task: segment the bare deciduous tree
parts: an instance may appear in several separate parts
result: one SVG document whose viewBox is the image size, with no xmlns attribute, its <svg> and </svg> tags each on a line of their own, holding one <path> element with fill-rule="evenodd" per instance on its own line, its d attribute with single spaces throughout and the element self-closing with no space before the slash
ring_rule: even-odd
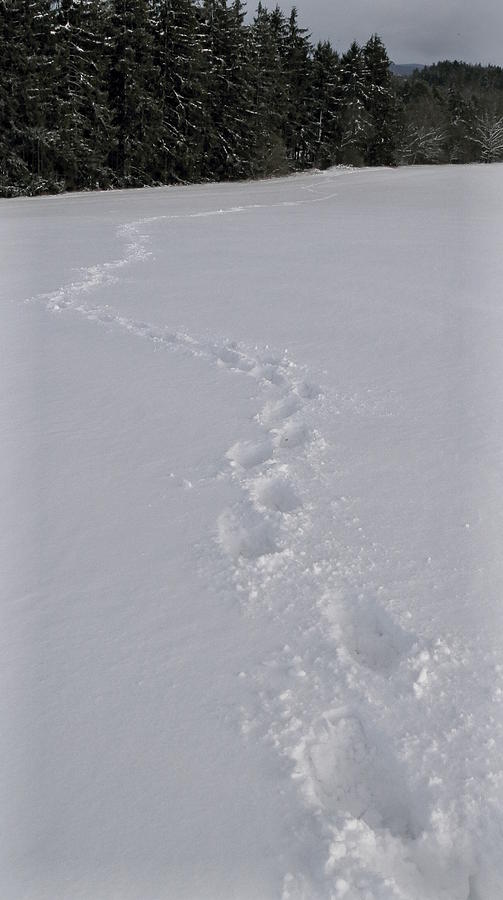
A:
<svg viewBox="0 0 503 900">
<path fill-rule="evenodd" d="M 440 162 L 443 151 L 443 145 L 446 135 L 442 128 L 433 128 L 423 125 L 410 124 L 403 137 L 403 141 L 401 151 L 403 161 L 411 164 Z"/>
<path fill-rule="evenodd" d="M 494 161 L 503 157 L 503 117 L 496 114 L 492 114 L 486 111 L 483 115 L 476 117 L 474 124 L 474 131 L 471 137 L 472 141 L 480 146 L 480 157 L 484 162 L 489 163 Z"/>
</svg>

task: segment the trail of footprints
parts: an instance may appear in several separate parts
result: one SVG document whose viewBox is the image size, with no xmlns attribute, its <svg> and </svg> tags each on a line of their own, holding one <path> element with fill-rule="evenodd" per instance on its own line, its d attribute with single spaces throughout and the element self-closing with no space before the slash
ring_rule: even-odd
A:
<svg viewBox="0 0 503 900">
<path fill-rule="evenodd" d="M 218 544 L 229 562 L 231 577 L 246 614 L 268 615 L 284 623 L 285 643 L 282 651 L 251 674 L 259 700 L 255 713 L 243 707 L 242 733 L 258 730 L 288 763 L 308 806 L 316 812 L 321 841 L 326 845 L 326 873 L 330 879 L 349 865 L 350 851 L 343 862 L 337 860 L 337 846 L 353 847 L 356 860 L 359 842 L 368 840 L 368 830 L 382 829 L 406 843 L 428 825 L 428 789 L 418 798 L 408 794 L 406 774 L 369 709 L 364 689 L 375 681 L 375 699 L 379 704 L 379 686 L 401 668 L 410 684 L 410 693 L 417 701 L 428 688 L 430 653 L 396 623 L 376 591 L 361 587 L 372 560 L 354 556 L 333 537 L 329 523 L 344 514 L 344 499 L 334 508 L 333 498 L 323 488 L 323 457 L 326 445 L 317 428 L 322 414 L 333 414 L 321 389 L 287 355 L 268 350 L 249 352 L 235 343 L 197 340 L 188 334 L 122 316 L 107 305 L 86 303 L 87 296 L 117 280 L 117 272 L 128 263 L 149 259 L 148 238 L 140 233 L 137 222 L 120 229 L 127 242 L 125 258 L 87 269 L 83 280 L 35 298 L 53 312 L 71 310 L 87 319 L 150 341 L 158 348 L 186 353 L 256 380 L 267 397 L 256 417 L 256 439 L 236 441 L 227 451 L 222 464 L 239 488 L 238 503 L 220 513 L 216 526 Z M 284 899 L 303 896 L 303 877 L 290 874 L 285 878 Z"/>
<path fill-rule="evenodd" d="M 288 643 L 253 674 L 261 703 L 255 715 L 244 709 L 244 733 L 259 731 L 287 762 L 308 807 L 317 815 L 312 824 L 326 853 L 327 890 L 332 897 L 334 877 L 338 877 L 342 897 L 350 882 L 338 876 L 345 871 L 350 880 L 358 866 L 359 847 L 377 834 L 389 835 L 379 863 L 384 885 L 397 853 L 407 858 L 410 846 L 428 828 L 432 795 L 424 779 L 411 784 L 405 762 L 394 751 L 378 714 L 373 713 L 369 699 L 377 705 L 394 697 L 387 684 L 394 673 L 414 704 L 428 681 L 429 652 L 391 617 L 376 589 L 361 586 L 372 566 L 371 558 L 353 557 L 330 533 L 330 499 L 319 486 L 322 475 L 318 452 L 324 441 L 307 420 L 321 418 L 316 409 L 324 400 L 320 387 L 299 376 L 297 367 L 286 359 L 268 358 L 265 363 L 272 396 L 257 416 L 261 435 L 254 441 L 237 441 L 225 454 L 242 492 L 242 500 L 219 516 L 218 533 L 221 546 L 234 562 L 234 580 L 245 606 L 252 616 L 264 612 L 282 620 Z M 252 360 L 234 348 L 219 354 L 220 362 L 263 379 L 263 361 Z M 303 876 L 289 873 L 284 886 L 284 899 L 307 896 Z M 353 847 L 343 862 L 337 854 L 342 846 Z"/>
<path fill-rule="evenodd" d="M 226 458 L 232 470 L 233 478 L 241 487 L 242 499 L 235 509 L 223 511 L 218 521 L 218 533 L 221 546 L 239 566 L 240 557 L 257 560 L 264 556 L 287 553 L 289 548 L 288 538 L 296 526 L 299 511 L 304 505 L 289 471 L 289 456 L 292 450 L 301 450 L 315 438 L 302 420 L 302 395 L 309 391 L 314 395 L 320 393 L 319 389 L 294 376 L 296 368 L 286 357 L 280 358 L 267 353 L 253 359 L 234 348 L 225 347 L 218 354 L 218 363 L 244 372 L 267 385 L 275 385 L 281 392 L 280 398 L 268 401 L 256 418 L 261 434 L 255 441 L 238 441 L 226 452 Z"/>
</svg>

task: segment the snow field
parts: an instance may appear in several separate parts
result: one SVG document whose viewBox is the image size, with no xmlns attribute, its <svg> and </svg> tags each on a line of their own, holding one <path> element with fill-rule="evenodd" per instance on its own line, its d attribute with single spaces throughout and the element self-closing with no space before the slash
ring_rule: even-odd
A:
<svg viewBox="0 0 503 900">
<path fill-rule="evenodd" d="M 389 415 L 389 397 L 381 386 L 361 400 L 361 391 L 345 393 L 320 370 L 300 362 L 276 344 L 197 334 L 171 325 L 125 315 L 117 302 L 124 272 L 157 264 L 150 228 L 176 227 L 177 221 L 279 211 L 338 201 L 330 186 L 337 174 L 283 181 L 288 199 L 137 219 L 117 227 L 118 258 L 84 270 L 82 279 L 33 298 L 51 313 L 71 317 L 77 331 L 79 317 L 121 340 L 126 335 L 197 364 L 198 375 L 217 371 L 232 381 L 248 379 L 252 386 L 253 416 L 237 420 L 233 439 L 220 457 L 210 461 L 204 477 L 218 488 L 213 499 L 223 500 L 219 485 L 227 485 L 231 500 L 214 509 L 211 533 L 204 546 L 205 568 L 224 595 L 233 598 L 250 628 L 265 633 L 263 650 L 259 641 L 238 676 L 230 719 L 239 725 L 242 747 L 266 749 L 277 762 L 278 784 L 288 798 L 290 816 L 284 827 L 295 853 L 278 852 L 280 877 L 271 877 L 267 897 L 296 900 L 499 900 L 503 881 L 500 846 L 503 834 L 501 681 L 503 672 L 497 648 L 484 643 L 484 629 L 471 640 L 468 624 L 457 622 L 457 608 L 448 591 L 451 575 L 429 556 L 420 566 L 375 536 L 370 523 L 361 517 L 362 504 L 340 487 L 351 482 L 351 459 L 342 455 L 343 428 L 358 434 L 370 418 L 370 431 Z M 429 634 L 423 622 L 443 599 L 448 627 Z M 172 476 L 183 491 L 201 491 L 202 475 Z M 324 192 L 310 200 L 295 198 L 302 190 Z M 371 189 L 373 172 L 352 175 L 352 179 L 366 178 Z M 211 809 L 202 830 L 210 828 Z M 238 897 L 248 897 L 245 884 Z"/>
</svg>

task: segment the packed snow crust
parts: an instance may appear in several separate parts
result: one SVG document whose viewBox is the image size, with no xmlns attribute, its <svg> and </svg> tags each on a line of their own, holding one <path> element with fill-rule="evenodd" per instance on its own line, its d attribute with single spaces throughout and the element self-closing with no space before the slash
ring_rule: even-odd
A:
<svg viewBox="0 0 503 900">
<path fill-rule="evenodd" d="M 448 900 L 500 900 L 503 895 L 503 383 L 502 246 L 503 166 L 315 172 L 273 181 L 2 201 L 2 541 L 3 599 L 0 895 L 8 900 Z"/>
</svg>

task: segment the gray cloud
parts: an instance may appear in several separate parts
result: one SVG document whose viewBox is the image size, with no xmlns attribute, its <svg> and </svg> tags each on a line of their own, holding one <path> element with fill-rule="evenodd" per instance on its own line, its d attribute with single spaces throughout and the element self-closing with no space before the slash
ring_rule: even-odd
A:
<svg viewBox="0 0 503 900">
<path fill-rule="evenodd" d="M 503 5 L 500 0 L 458 0 L 344 0 L 296 0 L 300 22 L 309 28 L 314 40 L 329 39 L 339 51 L 347 49 L 353 39 L 363 43 L 374 31 L 381 36 L 392 59 L 397 62 L 432 62 L 442 59 L 462 59 L 469 62 L 503 64 Z M 282 0 L 279 4 L 287 13 L 293 4 Z M 276 4 L 273 1 L 265 4 L 270 8 Z"/>
</svg>

